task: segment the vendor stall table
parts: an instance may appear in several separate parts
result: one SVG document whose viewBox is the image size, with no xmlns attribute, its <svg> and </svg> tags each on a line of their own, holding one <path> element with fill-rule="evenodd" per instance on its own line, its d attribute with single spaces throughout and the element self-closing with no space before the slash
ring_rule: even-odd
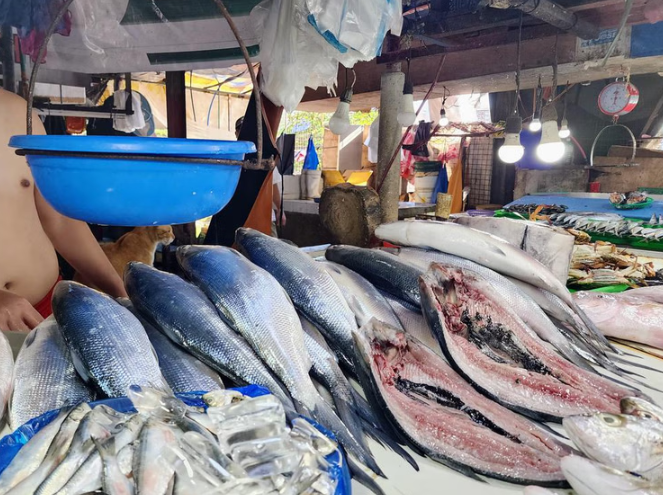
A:
<svg viewBox="0 0 663 495">
<path fill-rule="evenodd" d="M 613 207 L 609 201 L 609 194 L 605 193 L 553 193 L 527 195 L 520 198 L 505 206 L 509 206 L 519 204 L 531 204 L 564 205 L 568 207 L 567 212 L 578 212 L 615 213 L 620 214 L 625 217 L 647 220 L 654 214 L 658 215 L 663 214 L 663 196 L 659 195 L 650 195 L 654 201 L 651 207 L 637 210 L 619 210 Z"/>
</svg>

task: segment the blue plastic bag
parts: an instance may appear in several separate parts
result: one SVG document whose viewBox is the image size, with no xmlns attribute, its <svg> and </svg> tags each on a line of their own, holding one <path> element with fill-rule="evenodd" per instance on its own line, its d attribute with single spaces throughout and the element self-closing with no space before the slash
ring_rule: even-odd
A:
<svg viewBox="0 0 663 495">
<path fill-rule="evenodd" d="M 317 152 L 311 135 L 309 138 L 303 169 L 306 170 L 317 170 L 319 167 L 319 160 Z"/>
<path fill-rule="evenodd" d="M 448 177 L 445 163 L 443 164 L 438 175 L 437 181 L 432 193 L 430 202 L 436 204 L 437 200 L 437 193 L 447 193 L 448 189 Z"/>
<path fill-rule="evenodd" d="M 0 440 L 0 476 L 25 444 L 39 431 L 53 420 L 60 411 L 56 410 L 47 412 L 40 416 L 31 420 Z M 338 450 L 325 458 L 330 464 L 329 474 L 337 483 L 336 495 L 351 495 L 350 473 L 342 453 Z M 119 412 L 127 413 L 136 411 L 128 398 L 123 398 L 106 399 L 90 403 L 91 408 L 102 403 Z M 203 391 L 176 394 L 184 403 L 190 406 L 207 408 L 202 398 Z M 257 397 L 270 394 L 266 388 L 255 385 L 250 385 L 245 387 L 233 389 L 249 397 Z M 304 418 L 326 435 L 335 440 L 335 436 L 329 431 L 308 418 Z"/>
</svg>

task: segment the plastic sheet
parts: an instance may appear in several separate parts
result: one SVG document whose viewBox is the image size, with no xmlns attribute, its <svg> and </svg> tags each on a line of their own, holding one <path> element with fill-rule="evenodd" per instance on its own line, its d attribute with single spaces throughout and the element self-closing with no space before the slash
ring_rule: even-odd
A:
<svg viewBox="0 0 663 495">
<path fill-rule="evenodd" d="M 60 411 L 48 412 L 28 422 L 0 440 L 0 474 L 4 471 L 22 447 L 40 430 L 52 421 Z M 329 463 L 329 474 L 334 480 L 338 480 L 336 495 L 347 495 L 351 494 L 349 470 L 343 456 L 338 450 L 325 458 Z M 136 412 L 129 398 L 119 398 L 102 400 L 90 403 L 93 407 L 99 404 L 104 404 L 120 412 Z M 195 391 L 195 392 L 176 394 L 183 402 L 190 406 L 207 408 L 202 399 L 203 391 Z M 269 394 L 268 390 L 262 387 L 254 385 L 234 389 L 245 395 L 251 397 L 257 397 Z M 306 417 L 305 419 L 326 435 L 335 440 L 334 434 Z"/>
</svg>

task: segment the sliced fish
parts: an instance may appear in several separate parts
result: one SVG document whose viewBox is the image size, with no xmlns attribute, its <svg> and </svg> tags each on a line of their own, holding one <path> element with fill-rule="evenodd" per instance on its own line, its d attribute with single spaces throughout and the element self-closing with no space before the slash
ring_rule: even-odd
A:
<svg viewBox="0 0 663 495">
<path fill-rule="evenodd" d="M 358 349 L 362 357 L 360 375 L 364 388 L 375 403 L 375 409 L 383 413 L 414 450 L 477 480 L 477 474 L 521 484 L 537 484 L 549 486 L 567 486 L 560 468 L 560 457 L 571 452 L 569 448 L 559 443 L 527 420 L 477 393 L 438 356 L 411 336 L 372 319 L 356 336 Z"/>
<path fill-rule="evenodd" d="M 160 271 L 141 263 L 130 263 L 125 272 L 125 283 L 129 296 L 137 311 L 158 330 L 162 332 L 178 345 L 210 367 L 239 385 L 256 384 L 266 387 L 287 406 L 292 408 L 292 402 L 288 394 L 278 380 L 267 368 L 242 336 L 238 334 L 221 319 L 215 307 L 201 290 L 175 275 Z"/>
<path fill-rule="evenodd" d="M 15 429 L 32 419 L 48 411 L 76 405 L 83 402 L 94 401 L 96 393 L 84 383 L 75 370 L 68 348 L 63 338 L 57 323 L 53 317 L 49 317 L 28 334 L 17 356 L 12 397 L 10 405 L 10 425 Z"/>
<path fill-rule="evenodd" d="M 76 369 L 83 378 L 92 381 L 107 397 L 117 397 L 124 396 L 131 385 L 140 385 L 168 391 L 168 386 L 160 371 L 154 351 L 140 322 L 131 312 L 106 295 L 75 282 L 61 282 L 56 286 L 53 296 L 53 311 L 69 349 Z"/>
<path fill-rule="evenodd" d="M 600 376 L 588 372 L 563 359 L 528 329 L 522 321 L 485 279 L 470 271 L 434 263 L 421 281 L 422 298 L 426 317 L 451 365 L 483 394 L 516 411 L 542 421 L 559 421 L 565 416 L 602 411 L 619 413 L 619 399 L 633 395 L 633 391 L 621 387 Z"/>
</svg>

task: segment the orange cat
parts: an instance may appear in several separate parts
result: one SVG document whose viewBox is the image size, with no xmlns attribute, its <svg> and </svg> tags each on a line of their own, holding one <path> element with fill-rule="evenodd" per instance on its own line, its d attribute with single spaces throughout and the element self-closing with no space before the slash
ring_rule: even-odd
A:
<svg viewBox="0 0 663 495">
<path fill-rule="evenodd" d="M 174 241 L 175 237 L 171 226 L 152 226 L 150 227 L 137 227 L 122 236 L 115 243 L 107 243 L 101 244 L 102 249 L 119 275 L 123 278 L 125 266 L 131 261 L 138 261 L 153 266 L 155 254 L 158 244 L 169 245 Z M 83 282 L 77 273 L 74 280 Z"/>
</svg>

